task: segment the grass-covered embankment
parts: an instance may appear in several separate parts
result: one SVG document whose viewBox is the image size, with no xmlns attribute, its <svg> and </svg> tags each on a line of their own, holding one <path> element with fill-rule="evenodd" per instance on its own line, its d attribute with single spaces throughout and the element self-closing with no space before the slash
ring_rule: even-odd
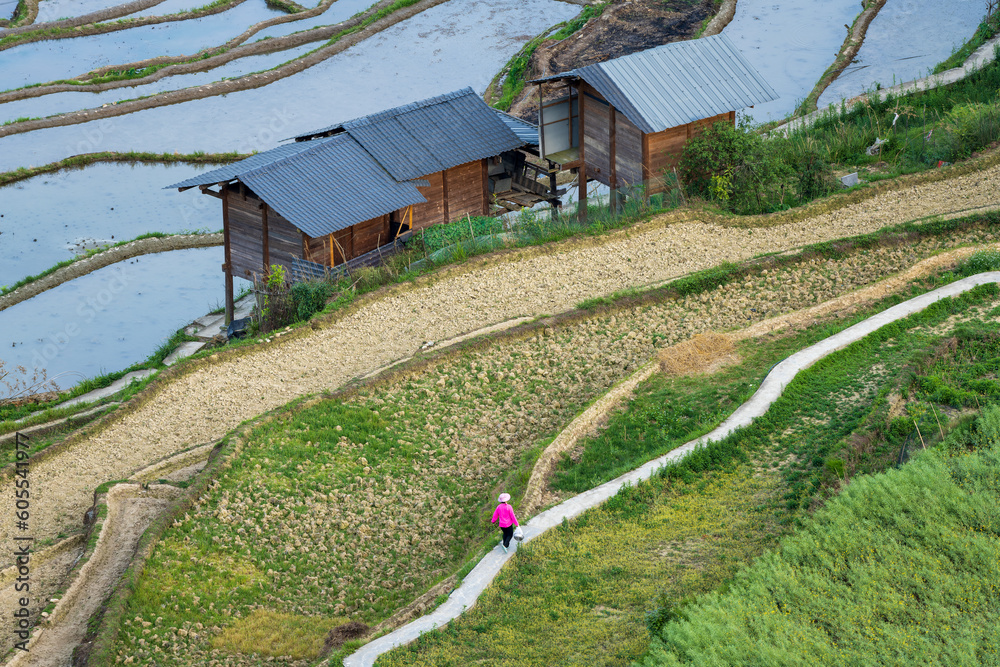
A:
<svg viewBox="0 0 1000 667">
<path fill-rule="evenodd" d="M 752 425 L 632 489 L 627 489 L 603 506 L 525 546 L 470 612 L 455 622 L 379 659 L 379 667 L 415 664 L 586 665 L 598 654 L 609 665 L 626 665 L 644 655 L 651 631 L 682 614 L 691 596 L 715 590 L 787 532 L 809 504 L 845 483 L 845 477 L 892 466 L 902 447 L 904 454 L 921 450 L 917 424 L 929 446 L 939 439 L 926 394 L 914 392 L 921 376 L 913 371 L 929 356 L 937 356 L 951 332 L 952 318 L 993 316 L 998 290 L 990 285 L 957 299 L 940 302 L 926 311 L 884 329 L 800 374 L 766 416 Z M 702 393 L 719 378 L 705 376 L 684 381 L 702 390 L 673 394 L 674 410 L 704 411 Z M 903 412 L 923 406 L 926 414 L 907 426 L 894 415 L 900 406 L 890 398 L 901 391 L 908 398 Z M 1000 359 L 1000 328 L 993 322 L 983 326 L 977 338 L 991 342 L 992 361 Z M 936 404 L 942 432 L 960 422 L 956 405 Z M 628 410 L 641 423 L 650 416 L 647 399 L 640 395 Z M 984 363 L 964 384 L 989 381 L 990 363 Z M 823 329 L 840 329 L 840 323 L 791 336 L 803 345 Z M 865 463 L 845 472 L 842 458 L 855 453 Z M 744 346 L 752 358 L 777 341 Z M 724 660 L 716 664 L 775 664 L 766 657 L 758 661 Z M 531 635 L 531 651 L 517 649 L 520 636 Z M 659 389 L 657 379 L 642 390 L 651 398 Z M 701 632 L 697 639 L 715 645 L 713 635 Z"/>
<path fill-rule="evenodd" d="M 1000 501 L 1000 407 L 989 406 L 971 429 L 927 451 L 897 471 L 858 479 L 775 550 L 735 577 L 727 593 L 707 596 L 683 611 L 678 620 L 665 626 L 655 641 L 644 666 L 726 664 L 758 665 L 783 664 L 996 664 L 1000 659 L 996 630 L 1000 617 L 1000 529 L 996 509 Z M 996 334 L 993 330 L 993 354 L 996 361 Z"/>
<path fill-rule="evenodd" d="M 721 313 L 696 298 L 684 307 L 680 303 L 628 305 L 617 311 L 581 315 L 548 331 L 539 327 L 411 369 L 393 379 L 285 415 L 255 430 L 197 507 L 165 533 L 123 614 L 126 619 L 163 617 L 162 626 L 149 635 L 133 623 L 120 628 L 114 652 L 146 661 L 164 650 L 181 664 L 235 651 L 222 636 L 223 628 L 238 628 L 253 609 L 267 609 L 297 617 L 334 618 L 345 616 L 373 625 L 467 562 L 492 541 L 487 519 L 491 500 L 503 486 L 518 496 L 540 448 L 588 402 L 650 358 L 658 343 L 689 337 L 691 330 L 677 323 L 687 319 L 696 327 L 745 322 L 753 307 L 734 300 L 732 311 Z M 890 266 L 907 266 L 914 260 L 909 247 L 874 250 L 852 260 L 870 268 L 870 281 Z M 775 291 L 786 290 L 806 277 L 823 274 L 818 262 L 776 273 Z M 229 570 L 254 573 L 236 592 L 219 565 L 221 558 Z M 193 638 L 175 633 L 196 615 L 209 630 Z M 198 600 L 177 590 L 178 576 L 196 582 Z M 836 294 L 851 289 L 849 280 L 827 280 L 825 288 Z M 911 245 L 917 252 L 933 252 L 941 239 Z M 814 297 L 791 287 L 801 304 L 815 303 Z M 257 657 L 240 656 L 251 665 L 268 659 L 264 648 Z M 697 404 L 709 417 L 718 410 L 697 398 Z M 276 568 L 274 553 L 284 554 Z M 985 232 L 975 229 L 969 241 Z"/>
</svg>

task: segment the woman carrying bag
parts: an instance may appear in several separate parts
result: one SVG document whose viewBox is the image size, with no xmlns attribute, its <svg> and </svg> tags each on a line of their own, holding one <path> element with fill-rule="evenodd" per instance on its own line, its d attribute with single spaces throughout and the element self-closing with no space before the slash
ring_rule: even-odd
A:
<svg viewBox="0 0 1000 667">
<path fill-rule="evenodd" d="M 510 545 L 510 540 L 514 536 L 515 528 L 519 526 L 516 516 L 512 508 L 508 503 L 510 496 L 508 493 L 501 493 L 498 499 L 499 503 L 492 516 L 491 523 L 498 523 L 503 535 L 501 546 L 506 554 Z"/>
</svg>

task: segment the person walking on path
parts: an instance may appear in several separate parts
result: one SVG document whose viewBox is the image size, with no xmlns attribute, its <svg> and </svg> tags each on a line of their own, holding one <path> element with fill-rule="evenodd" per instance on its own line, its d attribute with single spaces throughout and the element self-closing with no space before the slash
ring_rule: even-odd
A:
<svg viewBox="0 0 1000 667">
<path fill-rule="evenodd" d="M 505 553 L 507 554 L 511 539 L 514 533 L 514 528 L 519 525 L 517 518 L 512 508 L 508 503 L 511 496 L 507 493 L 501 493 L 498 499 L 499 503 L 492 516 L 491 523 L 498 523 L 501 530 L 503 538 L 501 543 Z"/>
</svg>

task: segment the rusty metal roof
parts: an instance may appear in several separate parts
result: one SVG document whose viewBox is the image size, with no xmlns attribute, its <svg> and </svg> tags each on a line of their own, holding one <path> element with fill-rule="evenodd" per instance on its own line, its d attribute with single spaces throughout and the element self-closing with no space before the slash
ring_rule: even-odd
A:
<svg viewBox="0 0 1000 667">
<path fill-rule="evenodd" d="M 535 80 L 536 83 L 560 79 L 581 79 L 589 84 L 645 133 L 653 133 L 717 115 L 777 99 L 778 95 L 728 38 L 721 34 L 694 40 L 677 42 Z"/>
</svg>

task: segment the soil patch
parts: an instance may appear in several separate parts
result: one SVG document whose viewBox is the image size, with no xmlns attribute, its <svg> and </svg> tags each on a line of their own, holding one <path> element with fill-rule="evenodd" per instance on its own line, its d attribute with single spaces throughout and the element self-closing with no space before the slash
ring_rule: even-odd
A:
<svg viewBox="0 0 1000 667">
<path fill-rule="evenodd" d="M 340 648 L 344 643 L 353 639 L 364 637 L 370 630 L 369 626 L 364 623 L 357 621 L 352 621 L 336 627 L 331 630 L 324 641 L 324 654 Z"/>
</svg>

